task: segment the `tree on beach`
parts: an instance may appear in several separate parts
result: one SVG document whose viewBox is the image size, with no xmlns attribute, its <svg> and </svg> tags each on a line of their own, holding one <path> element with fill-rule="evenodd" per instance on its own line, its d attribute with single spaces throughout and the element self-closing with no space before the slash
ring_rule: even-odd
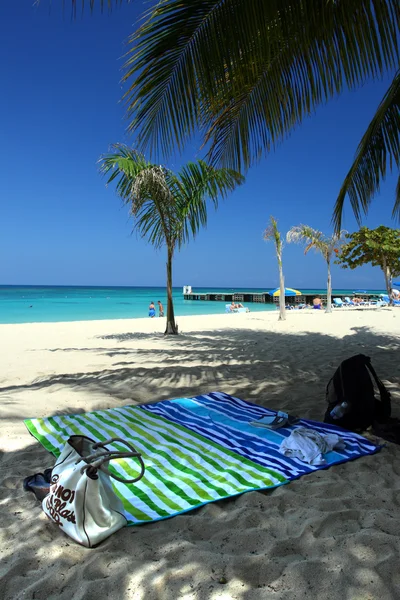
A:
<svg viewBox="0 0 400 600">
<path fill-rule="evenodd" d="M 299 225 L 291 228 L 287 234 L 287 241 L 290 243 L 301 243 L 306 245 L 304 253 L 307 254 L 309 250 L 313 249 L 321 253 L 326 262 L 328 275 L 327 280 L 327 298 L 326 313 L 332 313 L 331 301 L 332 293 L 331 266 L 331 262 L 333 254 L 338 255 L 340 248 L 343 243 L 346 232 L 341 230 L 338 234 L 335 233 L 330 237 L 325 236 L 322 232 L 307 225 Z"/>
<path fill-rule="evenodd" d="M 279 232 L 276 219 L 271 215 L 269 224 L 263 234 L 264 241 L 274 241 L 278 264 L 280 289 L 279 304 L 280 315 L 279 313 L 279 320 L 286 320 L 285 297 L 285 289 L 282 260 L 282 254 L 283 244 L 280 232 Z"/>
<path fill-rule="evenodd" d="M 348 242 L 342 246 L 341 251 L 336 261 L 342 268 L 347 268 L 354 269 L 360 266 L 367 264 L 380 267 L 384 273 L 386 289 L 392 305 L 392 278 L 400 276 L 400 229 L 392 229 L 382 225 L 375 229 L 371 230 L 366 227 L 362 227 L 359 231 L 346 235 Z"/>
<path fill-rule="evenodd" d="M 150 152 L 151 156 L 162 153 L 166 156 L 179 149 L 200 130 L 212 163 L 242 171 L 248 168 L 285 138 L 291 130 L 320 105 L 347 89 L 355 89 L 370 79 L 399 68 L 400 4 L 397 0 L 162 0 L 149 6 L 142 23 L 129 37 L 123 81 L 129 85 L 125 95 L 130 122 L 129 129 L 138 134 L 139 148 Z M 394 164 L 400 168 L 400 81 L 400 72 L 397 72 L 358 148 L 356 156 L 341 189 L 335 206 L 334 219 L 336 231 L 340 230 L 344 203 L 347 194 L 357 220 L 366 212 L 387 171 Z M 122 4 L 124 0 L 90 0 L 87 5 L 103 9 Z M 400 179 L 393 214 L 400 217 Z M 75 13 L 78 3 L 84 8 L 86 0 L 70 0 Z"/>
<path fill-rule="evenodd" d="M 134 228 L 156 248 L 167 247 L 167 320 L 165 334 L 178 334 L 178 329 L 175 321 L 172 290 L 172 264 L 175 250 L 180 250 L 207 222 L 207 199 L 217 207 L 219 196 L 224 197 L 245 179 L 239 174 L 229 169 L 217 169 L 209 166 L 203 161 L 189 162 L 176 174 L 165 167 L 148 162 L 142 154 L 122 144 L 117 144 L 112 147 L 112 151 L 100 159 L 102 173 L 108 176 L 107 185 L 117 179 L 116 191 L 125 204 L 129 206 L 134 222 Z"/>
</svg>

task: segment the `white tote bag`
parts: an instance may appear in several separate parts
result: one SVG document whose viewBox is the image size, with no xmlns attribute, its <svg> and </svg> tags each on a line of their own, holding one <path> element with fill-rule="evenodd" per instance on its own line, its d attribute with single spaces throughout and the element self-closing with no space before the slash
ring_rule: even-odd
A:
<svg viewBox="0 0 400 600">
<path fill-rule="evenodd" d="M 42 507 L 47 516 L 57 524 L 68 535 L 83 546 L 92 547 L 98 544 L 126 524 L 122 503 L 112 488 L 110 477 L 125 483 L 136 483 L 144 474 L 145 468 L 141 455 L 126 441 L 119 438 L 114 438 L 102 443 L 97 443 L 85 436 L 74 435 L 69 438 L 52 471 L 49 494 L 43 500 Z M 119 458 L 138 458 L 141 473 L 134 479 L 125 480 L 108 471 L 108 461 Z M 126 452 L 109 449 L 105 446 L 116 441 L 130 448 Z"/>
</svg>

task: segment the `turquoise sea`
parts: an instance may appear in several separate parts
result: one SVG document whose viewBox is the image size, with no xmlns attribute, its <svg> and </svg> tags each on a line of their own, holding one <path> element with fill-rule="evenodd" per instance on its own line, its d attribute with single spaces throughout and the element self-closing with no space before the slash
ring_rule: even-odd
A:
<svg viewBox="0 0 400 600">
<path fill-rule="evenodd" d="M 0 286 L 0 324 L 38 322 L 49 322 L 138 318 L 148 317 L 148 308 L 150 301 L 161 301 L 166 309 L 166 287 L 76 287 L 62 286 L 58 287 L 44 286 Z M 225 313 L 225 306 L 224 302 L 190 301 L 183 299 L 182 287 L 174 288 L 174 304 L 176 316 Z M 245 303 L 253 311 L 276 310 L 274 305 L 251 303 Z M 211 291 L 223 294 L 232 292 L 233 288 L 196 288 L 195 291 L 201 293 Z M 351 295 L 353 290 L 334 290 L 339 295 Z M 323 289 L 308 290 L 303 289 L 303 293 L 324 293 Z M 252 291 L 264 291 L 269 288 L 258 289 L 252 287 Z M 246 291 L 239 288 L 234 288 L 235 292 Z"/>
</svg>

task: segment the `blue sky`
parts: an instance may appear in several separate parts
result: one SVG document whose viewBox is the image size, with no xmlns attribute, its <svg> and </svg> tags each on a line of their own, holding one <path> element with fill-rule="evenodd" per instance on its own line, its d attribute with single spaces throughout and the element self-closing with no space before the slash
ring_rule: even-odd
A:
<svg viewBox="0 0 400 600">
<path fill-rule="evenodd" d="M 106 189 L 95 163 L 114 141 L 134 144 L 134 138 L 127 136 L 120 80 L 125 41 L 134 27 L 143 6 L 140 0 L 107 14 L 84 15 L 72 21 L 67 7 L 64 14 L 52 3 L 42 0 L 39 8 L 33 8 L 33 0 L 21 0 L 0 4 L 0 82 L 0 139 L 1 188 L 0 284 L 165 285 L 165 255 L 130 233 L 133 227 L 112 188 Z M 273 287 L 278 280 L 273 246 L 262 241 L 262 232 L 271 214 L 277 218 L 282 232 L 299 223 L 306 223 L 329 234 L 334 201 L 360 138 L 388 85 L 389 77 L 333 100 L 304 122 L 276 151 L 250 170 L 245 184 L 221 204 L 217 212 L 210 210 L 208 227 L 175 259 L 174 284 Z M 324 262 L 319 255 L 304 256 L 301 247 L 291 245 L 284 249 L 284 266 L 287 285 L 293 287 L 325 286 L 326 275 Z M 389 175 L 365 222 L 367 226 L 397 226 L 391 219 L 396 177 Z M 381 271 L 367 267 L 352 272 L 335 267 L 333 273 L 333 287 L 382 288 Z M 183 162 L 202 157 L 194 143 L 190 143 L 182 157 L 166 164 L 176 169 Z M 348 206 L 343 227 L 350 231 L 358 228 Z"/>
</svg>

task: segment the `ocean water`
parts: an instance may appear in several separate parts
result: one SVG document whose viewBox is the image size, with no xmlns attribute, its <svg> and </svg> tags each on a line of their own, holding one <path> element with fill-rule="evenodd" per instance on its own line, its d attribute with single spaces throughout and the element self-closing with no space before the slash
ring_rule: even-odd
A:
<svg viewBox="0 0 400 600">
<path fill-rule="evenodd" d="M 81 287 L 13 286 L 0 286 L 0 323 L 4 324 L 36 322 L 48 322 L 94 320 L 138 318 L 148 317 L 148 307 L 150 302 L 161 300 L 166 311 L 166 287 Z M 191 301 L 183 299 L 182 286 L 173 290 L 175 313 L 176 317 L 187 315 L 214 314 L 221 314 L 225 312 L 225 303 L 212 301 Z M 210 291 L 221 293 L 227 293 L 245 291 L 238 288 L 195 288 L 195 292 L 204 293 Z M 252 311 L 276 310 L 274 305 L 251 303 L 245 303 Z M 337 290 L 338 295 L 352 294 L 351 290 Z M 323 289 L 301 291 L 313 293 L 324 293 Z M 266 287 L 258 290 L 254 288 L 252 291 L 265 291 Z"/>
<path fill-rule="evenodd" d="M 148 306 L 152 300 L 155 304 L 160 299 L 166 312 L 166 287 L 47 287 L 43 286 L 33 287 L 0 286 L 0 323 L 49 322 L 141 318 L 148 316 Z M 224 313 L 226 305 L 222 302 L 192 301 L 184 300 L 181 286 L 173 289 L 175 315 L 178 317 L 184 315 L 213 314 Z M 251 303 L 250 310 L 268 310 L 268 306 Z M 199 292 L 206 292 L 208 288 L 195 288 Z M 232 290 L 216 290 L 211 291 L 228 292 Z"/>
</svg>

